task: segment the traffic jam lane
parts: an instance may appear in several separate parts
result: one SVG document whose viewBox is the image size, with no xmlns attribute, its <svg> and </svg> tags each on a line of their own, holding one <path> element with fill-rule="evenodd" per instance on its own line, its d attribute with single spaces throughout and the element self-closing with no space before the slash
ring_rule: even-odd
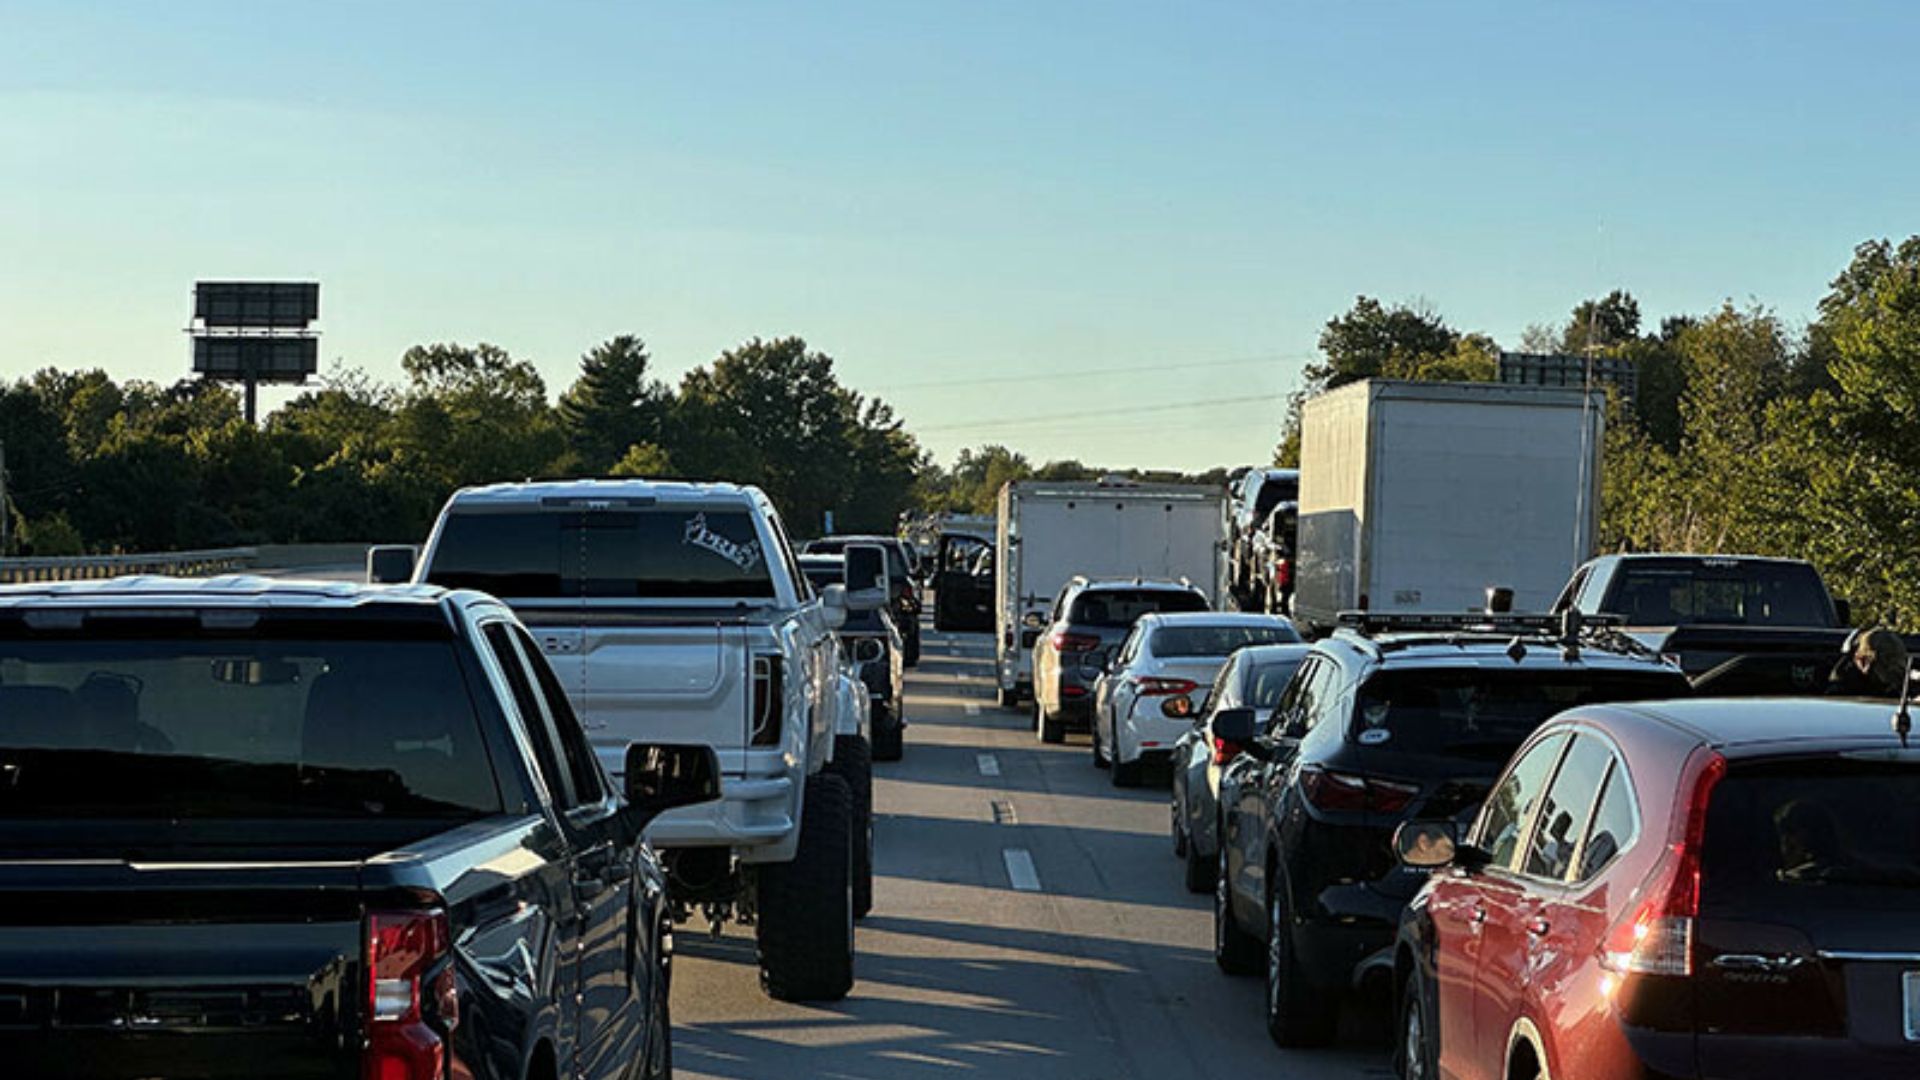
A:
<svg viewBox="0 0 1920 1080">
<path fill-rule="evenodd" d="M 1028 716 L 994 706 L 989 638 L 927 632 L 923 664 L 909 673 L 906 759 L 877 767 L 875 911 L 858 926 L 858 984 L 845 1001 L 815 1007 L 772 1002 L 758 990 L 750 928 L 730 927 L 716 940 L 694 925 L 677 934 L 674 999 L 676 1065 L 683 1076 L 716 1078 L 909 1077 L 972 1071 L 996 1077 L 1244 1077 L 1251 1070 L 1307 1079 L 1390 1076 L 1387 1054 L 1376 1039 L 1358 1032 L 1329 1052 L 1283 1052 L 1269 1043 L 1260 1020 L 1261 981 L 1226 977 L 1212 964 L 1210 901 L 1184 892 L 1170 846 L 1164 789 L 1115 790 L 1090 766 L 1084 736 L 1056 748 L 1035 741 Z"/>
</svg>

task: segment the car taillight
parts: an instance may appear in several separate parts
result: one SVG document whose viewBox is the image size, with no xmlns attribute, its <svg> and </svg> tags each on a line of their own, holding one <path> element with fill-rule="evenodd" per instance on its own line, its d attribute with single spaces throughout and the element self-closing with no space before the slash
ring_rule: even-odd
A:
<svg viewBox="0 0 1920 1080">
<path fill-rule="evenodd" d="M 756 746 L 771 746 L 779 744 L 782 733 L 782 662 L 780 656 L 755 656 L 752 660 L 751 734 L 750 744 Z"/>
<path fill-rule="evenodd" d="M 1726 773 L 1726 759 L 1714 753 L 1696 770 L 1683 821 L 1645 886 L 1627 909 L 1628 914 L 1609 930 L 1601 947 L 1600 966 L 1618 975 L 1641 974 L 1685 977 L 1691 975 L 1694 924 L 1699 905 L 1702 849 L 1706 814 L 1713 790 Z"/>
<path fill-rule="evenodd" d="M 1197 689 L 1199 684 L 1191 680 L 1176 678 L 1149 676 L 1136 676 L 1131 680 L 1137 692 L 1141 696 L 1187 695 Z"/>
<path fill-rule="evenodd" d="M 1059 653 L 1080 653 L 1096 651 L 1100 648 L 1100 639 L 1096 636 L 1077 634 L 1057 630 L 1049 638 L 1051 646 Z"/>
<path fill-rule="evenodd" d="M 458 999 L 450 956 L 451 943 L 448 920 L 443 911 L 368 912 L 365 924 L 365 959 L 367 975 L 367 1041 L 362 1060 L 362 1080 L 439 1080 L 446 1073 L 447 1037 L 458 1023 Z"/>
<path fill-rule="evenodd" d="M 1290 559 L 1281 559 L 1276 562 L 1274 573 L 1274 582 L 1277 587 L 1284 589 L 1290 584 L 1292 575 L 1292 564 Z"/>
<path fill-rule="evenodd" d="M 1230 763 L 1235 757 L 1244 752 L 1244 747 L 1241 743 L 1226 740 L 1216 736 L 1212 738 L 1213 748 L 1213 765 L 1218 766 L 1224 766 Z"/>
<path fill-rule="evenodd" d="M 1405 809 L 1421 791 L 1418 785 L 1388 781 L 1310 766 L 1301 769 L 1300 780 L 1303 794 L 1315 808 L 1330 812 L 1358 812 L 1397 813 Z"/>
</svg>

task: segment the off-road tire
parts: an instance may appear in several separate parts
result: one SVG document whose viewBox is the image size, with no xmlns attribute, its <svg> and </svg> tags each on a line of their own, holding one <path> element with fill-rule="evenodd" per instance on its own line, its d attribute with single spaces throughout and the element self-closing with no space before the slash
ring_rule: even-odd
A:
<svg viewBox="0 0 1920 1080">
<path fill-rule="evenodd" d="M 1269 937 L 1265 951 L 1267 992 L 1264 1000 L 1268 1033 L 1275 1044 L 1283 1048 L 1324 1046 L 1332 1041 L 1337 1027 L 1338 1014 L 1336 993 L 1310 986 L 1300 969 L 1294 947 L 1291 915 L 1284 887 L 1270 887 L 1268 903 Z"/>
<path fill-rule="evenodd" d="M 871 759 L 875 761 L 892 762 L 901 760 L 904 753 L 904 719 L 896 714 L 892 708 L 876 707 L 872 725 Z"/>
<path fill-rule="evenodd" d="M 1217 861 L 1214 906 L 1214 956 L 1217 966 L 1226 974 L 1240 976 L 1253 975 L 1260 971 L 1263 958 L 1261 943 L 1257 938 L 1240 929 L 1233 917 L 1228 897 L 1229 889 L 1226 868 L 1226 855 L 1224 846 Z"/>
<path fill-rule="evenodd" d="M 828 769 L 846 781 L 852 798 L 853 874 L 854 916 L 861 919 L 871 911 L 873 870 L 872 756 L 867 740 L 855 735 L 836 736 L 834 758 Z"/>
<path fill-rule="evenodd" d="M 793 861 L 760 866 L 757 884 L 757 948 L 762 987 L 772 999 L 786 1001 L 830 1001 L 843 999 L 853 986 L 854 946 L 852 868 L 853 840 L 851 794 L 842 777 L 824 771 L 806 781 L 798 847 Z"/>
</svg>

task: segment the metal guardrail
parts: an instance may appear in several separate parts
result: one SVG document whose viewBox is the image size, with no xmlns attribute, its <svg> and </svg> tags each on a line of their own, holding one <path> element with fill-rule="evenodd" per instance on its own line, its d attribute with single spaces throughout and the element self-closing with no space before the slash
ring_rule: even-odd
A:
<svg viewBox="0 0 1920 1080">
<path fill-rule="evenodd" d="M 30 558 L 0 558 L 0 584 L 14 584 L 102 579 L 134 574 L 160 574 L 180 576 L 200 576 L 239 571 L 252 567 L 259 557 L 255 547 L 123 555 Z"/>
</svg>

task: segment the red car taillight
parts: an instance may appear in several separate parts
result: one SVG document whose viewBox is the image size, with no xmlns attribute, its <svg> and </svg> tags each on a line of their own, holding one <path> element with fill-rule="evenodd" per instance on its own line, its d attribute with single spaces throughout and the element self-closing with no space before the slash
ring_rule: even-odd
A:
<svg viewBox="0 0 1920 1080">
<path fill-rule="evenodd" d="M 1055 631 L 1049 639 L 1051 645 L 1058 653 L 1084 653 L 1099 650 L 1101 642 L 1097 636 L 1075 634 L 1064 631 Z"/>
<path fill-rule="evenodd" d="M 1290 559 L 1281 559 L 1276 562 L 1274 572 L 1274 583 L 1277 588 L 1285 589 L 1290 585 L 1292 576 L 1292 564 Z"/>
<path fill-rule="evenodd" d="M 1198 683 L 1187 679 L 1151 676 L 1136 676 L 1131 680 L 1139 696 L 1187 695 L 1198 688 Z"/>
<path fill-rule="evenodd" d="M 1358 812 L 1397 813 L 1405 809 L 1420 793 L 1419 785 L 1387 781 L 1353 774 L 1334 772 L 1314 765 L 1301 769 L 1300 780 L 1303 794 L 1315 808 L 1328 812 Z"/>
<path fill-rule="evenodd" d="M 772 746 L 780 743 L 783 688 L 782 683 L 782 662 L 779 656 L 757 656 L 752 659 L 752 683 L 750 744 L 756 746 Z"/>
<path fill-rule="evenodd" d="M 1713 790 L 1726 773 L 1726 759 L 1715 753 L 1697 768 L 1679 837 L 1672 841 L 1636 901 L 1628 907 L 1628 914 L 1609 930 L 1601 947 L 1600 965 L 1617 974 L 1647 974 L 1685 977 L 1691 975 L 1694 922 L 1698 913 L 1705 818 Z"/>
<path fill-rule="evenodd" d="M 447 915 L 438 910 L 421 912 L 369 912 L 365 924 L 365 960 L 367 975 L 367 1040 L 362 1062 L 362 1080 L 439 1080 L 444 1076 L 447 1056 L 446 1037 L 458 1023 L 458 1000 L 452 964 L 448 962 L 451 944 Z"/>
</svg>

